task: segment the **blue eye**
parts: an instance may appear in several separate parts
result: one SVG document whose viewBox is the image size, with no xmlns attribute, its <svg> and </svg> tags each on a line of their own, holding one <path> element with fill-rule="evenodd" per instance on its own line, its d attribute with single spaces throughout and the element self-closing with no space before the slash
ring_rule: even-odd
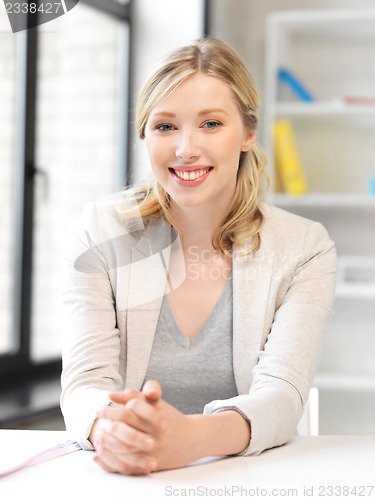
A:
<svg viewBox="0 0 375 500">
<path fill-rule="evenodd" d="M 212 120 L 205 122 L 203 125 L 203 127 L 210 129 L 214 129 L 221 125 L 221 123 L 217 121 L 213 120 Z"/>
<path fill-rule="evenodd" d="M 156 127 L 156 129 L 162 132 L 168 132 L 174 130 L 175 127 L 171 124 L 161 124 Z"/>
</svg>

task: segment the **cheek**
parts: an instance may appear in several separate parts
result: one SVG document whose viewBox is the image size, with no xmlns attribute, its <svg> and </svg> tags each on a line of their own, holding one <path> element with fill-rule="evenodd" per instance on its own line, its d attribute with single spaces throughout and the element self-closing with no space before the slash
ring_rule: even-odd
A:
<svg viewBox="0 0 375 500">
<path fill-rule="evenodd" d="M 151 169 L 156 177 L 161 181 L 161 180 L 168 172 L 167 168 L 170 164 L 170 160 L 167 153 L 167 148 L 161 147 L 159 141 L 155 141 L 151 139 L 146 141 L 146 147 L 148 154 L 148 159 Z"/>
<path fill-rule="evenodd" d="M 150 153 L 152 152 L 153 147 L 153 143 L 152 139 L 147 136 L 146 137 L 144 141 L 146 146 L 147 151 Z"/>
<path fill-rule="evenodd" d="M 150 160 L 161 161 L 165 158 L 167 158 L 169 153 L 169 149 L 168 144 L 165 140 L 161 141 L 157 138 L 149 137 L 151 138 L 146 139 L 146 146 L 150 159 Z"/>
<path fill-rule="evenodd" d="M 159 147 L 158 149 L 156 142 L 151 139 L 147 139 L 146 142 L 146 147 L 151 164 L 156 163 L 154 162 L 158 160 L 159 152 Z"/>
<path fill-rule="evenodd" d="M 234 132 L 230 132 L 220 138 L 215 145 L 216 150 L 220 155 L 224 160 L 224 158 L 230 161 L 237 163 L 240 157 L 242 144 L 241 138 L 239 138 L 238 133 Z"/>
</svg>

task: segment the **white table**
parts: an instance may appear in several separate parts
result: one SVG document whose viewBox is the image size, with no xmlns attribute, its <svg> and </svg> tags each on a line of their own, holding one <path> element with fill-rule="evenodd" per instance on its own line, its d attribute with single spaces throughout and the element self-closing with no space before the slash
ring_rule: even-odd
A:
<svg viewBox="0 0 375 500">
<path fill-rule="evenodd" d="M 129 477 L 103 472 L 93 461 L 93 452 L 78 451 L 42 464 L 25 469 L 0 480 L 0 500 L 34 499 L 39 500 L 61 499 L 72 500 L 113 500 L 150 500 L 188 498 L 220 499 L 225 498 L 316 498 L 375 499 L 375 436 L 319 436 L 315 437 L 296 437 L 284 446 L 266 451 L 257 457 L 236 457 L 217 460 L 176 470 L 154 473 L 147 476 Z M 4 469 L 48 447 L 70 438 L 65 432 L 0 430 L 0 470 Z"/>
</svg>

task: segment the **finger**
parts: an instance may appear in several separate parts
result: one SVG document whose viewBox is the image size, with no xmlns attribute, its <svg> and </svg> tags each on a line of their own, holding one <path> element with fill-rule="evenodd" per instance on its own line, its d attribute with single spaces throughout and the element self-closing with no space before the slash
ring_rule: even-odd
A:
<svg viewBox="0 0 375 500">
<path fill-rule="evenodd" d="M 119 406 L 105 406 L 101 408 L 96 412 L 96 417 L 116 421 L 120 421 L 128 424 L 135 427 L 139 419 L 131 410 L 127 408 L 123 405 Z"/>
<path fill-rule="evenodd" d="M 156 469 L 157 465 L 156 460 L 152 457 L 139 454 L 119 455 L 115 455 L 104 450 L 99 454 L 94 457 L 94 461 L 101 467 L 108 472 L 112 472 L 121 473 L 127 475 L 136 475 L 147 474 Z"/>
<path fill-rule="evenodd" d="M 130 404 L 129 408 L 126 406 L 114 407 L 106 406 L 97 411 L 96 416 L 103 419 L 122 422 L 136 429 L 145 433 L 154 433 L 160 430 L 159 423 L 160 418 L 156 411 L 146 412 L 146 418 L 141 417 L 133 411 Z"/>
<path fill-rule="evenodd" d="M 95 463 L 97 463 L 101 468 L 107 472 L 111 473 L 115 473 L 117 472 L 116 470 L 109 467 L 104 461 L 100 459 L 99 455 L 95 455 L 93 459 Z"/>
<path fill-rule="evenodd" d="M 97 448 L 102 447 L 115 452 L 128 453 L 130 448 L 131 451 L 138 451 L 149 450 L 154 447 L 154 440 L 152 436 L 122 422 L 102 419 L 101 432 L 93 445 Z M 114 445 L 114 440 L 116 441 L 116 445 Z"/>
<path fill-rule="evenodd" d="M 155 401 L 161 399 L 162 394 L 162 390 L 160 385 L 158 381 L 154 380 L 148 380 L 144 385 L 142 391 L 142 392 L 147 398 Z"/>
<path fill-rule="evenodd" d="M 154 438 L 150 435 L 140 431 L 124 423 L 118 431 L 110 420 L 102 420 L 102 428 L 100 434 L 98 434 L 94 443 L 93 442 L 95 449 L 104 448 L 115 453 L 124 453 L 122 454 L 153 450 L 155 443 Z"/>
<path fill-rule="evenodd" d="M 118 392 L 110 392 L 108 395 L 109 399 L 114 402 L 120 404 L 125 404 L 130 400 L 134 398 L 138 398 L 143 397 L 141 392 L 135 390 L 129 389 L 124 391 Z"/>
<path fill-rule="evenodd" d="M 141 427 L 147 432 L 159 431 L 165 429 L 165 422 L 163 416 L 160 411 L 152 404 L 144 400 L 138 399 L 131 399 L 125 406 L 126 409 L 131 411 L 142 420 L 143 420 L 146 425 Z"/>
<path fill-rule="evenodd" d="M 149 451 L 151 448 L 151 446 L 145 446 L 138 448 L 132 444 L 121 441 L 111 434 L 103 431 L 99 438 L 94 443 L 95 450 L 99 453 L 105 450 L 114 454 L 122 454 L 124 455 L 132 453 L 136 453 L 144 451 Z"/>
</svg>

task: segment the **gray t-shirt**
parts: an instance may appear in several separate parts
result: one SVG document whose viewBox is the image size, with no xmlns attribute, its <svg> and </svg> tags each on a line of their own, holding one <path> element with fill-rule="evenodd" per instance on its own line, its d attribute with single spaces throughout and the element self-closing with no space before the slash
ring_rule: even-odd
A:
<svg viewBox="0 0 375 500">
<path fill-rule="evenodd" d="M 233 372 L 233 334 L 232 275 L 226 284 L 222 294 L 208 318 L 197 334 L 192 338 L 187 337 L 180 329 L 176 321 L 166 296 L 164 296 L 145 380 L 155 379 L 159 381 L 163 390 L 162 398 L 185 414 L 193 414 L 202 413 L 205 405 L 211 401 L 230 398 L 238 395 Z"/>
</svg>

